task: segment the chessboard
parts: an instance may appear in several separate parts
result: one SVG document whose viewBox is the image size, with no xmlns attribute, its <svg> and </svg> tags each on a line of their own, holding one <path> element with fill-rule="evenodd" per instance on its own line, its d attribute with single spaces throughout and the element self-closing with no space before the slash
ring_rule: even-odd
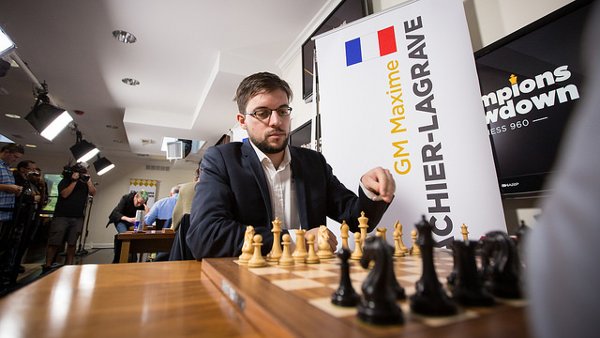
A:
<svg viewBox="0 0 600 338">
<path fill-rule="evenodd" d="M 240 264 L 236 258 L 216 258 L 202 260 L 202 271 L 232 302 L 237 309 L 260 331 L 268 336 L 281 337 L 313 337 L 317 336 L 372 337 L 406 336 L 415 337 L 477 337 L 529 337 L 525 314 L 526 301 L 522 300 L 507 300 L 497 299 L 497 304 L 491 307 L 460 307 L 457 315 L 446 317 L 427 317 L 411 313 L 408 300 L 398 301 L 404 316 L 404 324 L 380 326 L 366 323 L 357 318 L 357 307 L 340 307 L 331 303 L 331 296 L 340 284 L 340 262 L 338 258 L 323 260 L 318 264 L 296 264 L 292 266 L 281 266 L 271 262 L 267 267 L 253 268 Z M 408 298 L 415 293 L 415 282 L 421 278 L 421 256 L 416 256 L 394 257 L 394 271 L 398 281 L 405 290 Z M 434 249 L 434 264 L 439 281 L 445 286 L 447 277 L 453 269 L 453 259 L 450 249 Z M 361 267 L 357 261 L 351 261 L 350 276 L 355 291 L 360 294 L 362 283 L 370 271 Z"/>
</svg>

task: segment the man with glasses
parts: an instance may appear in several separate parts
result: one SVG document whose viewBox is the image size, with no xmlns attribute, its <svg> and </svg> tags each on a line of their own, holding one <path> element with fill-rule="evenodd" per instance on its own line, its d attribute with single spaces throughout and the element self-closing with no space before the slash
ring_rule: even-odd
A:
<svg viewBox="0 0 600 338">
<path fill-rule="evenodd" d="M 197 186 L 191 213 L 191 224 L 187 236 L 187 243 L 195 258 L 238 256 L 241 252 L 246 226 L 252 225 L 257 233 L 263 236 L 262 254 L 266 254 L 271 250 L 273 239 L 271 231 L 272 221 L 277 217 L 282 221 L 284 232 L 294 237 L 295 232 L 287 230 L 302 228 L 315 235 L 320 225 L 326 224 L 326 216 L 340 223 L 345 220 L 353 232 L 358 231 L 358 219 L 362 210 L 369 218 L 369 231 L 374 229 L 394 197 L 395 183 L 389 170 L 377 167 L 361 176 L 358 196 L 337 180 L 322 154 L 311 150 L 288 145 L 290 122 L 292 91 L 287 83 L 274 74 L 264 72 L 251 75 L 241 82 L 236 92 L 236 100 L 238 107 L 237 121 L 248 133 L 248 140 L 212 147 L 206 151 L 201 164 L 201 179 Z M 331 233 L 329 243 L 333 250 L 337 245 L 337 239 Z"/>
</svg>

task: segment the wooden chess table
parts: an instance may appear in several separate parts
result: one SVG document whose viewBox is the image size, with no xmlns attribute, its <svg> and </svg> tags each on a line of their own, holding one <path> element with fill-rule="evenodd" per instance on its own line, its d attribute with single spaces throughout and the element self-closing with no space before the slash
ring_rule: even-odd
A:
<svg viewBox="0 0 600 338">
<path fill-rule="evenodd" d="M 344 308 L 331 304 L 331 295 L 338 288 L 340 281 L 340 265 L 338 259 L 322 260 L 320 264 L 297 264 L 288 268 L 271 263 L 267 267 L 253 268 L 238 264 L 237 259 L 231 258 L 203 259 L 203 272 L 255 328 L 266 336 L 285 337 L 312 337 L 317 336 L 344 337 L 395 337 L 399 336 L 418 337 L 529 337 L 525 314 L 526 300 L 497 300 L 497 305 L 490 307 L 469 308 L 459 307 L 459 314 L 447 317 L 423 317 L 410 312 L 408 300 L 398 302 L 403 312 L 405 323 L 401 325 L 380 326 L 361 322 L 356 315 L 356 307 Z M 398 281 L 409 298 L 414 293 L 415 282 L 421 277 L 421 256 L 395 257 L 394 269 Z M 450 250 L 434 249 L 436 272 L 441 283 L 446 284 L 446 278 L 452 270 L 453 260 Z M 369 272 L 354 261 L 351 265 L 350 275 L 354 289 L 360 294 L 362 282 Z"/>
</svg>

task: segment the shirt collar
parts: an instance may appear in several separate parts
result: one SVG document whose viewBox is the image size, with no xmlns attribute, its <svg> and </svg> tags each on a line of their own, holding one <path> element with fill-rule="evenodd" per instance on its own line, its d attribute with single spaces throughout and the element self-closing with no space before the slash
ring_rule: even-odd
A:
<svg viewBox="0 0 600 338">
<path fill-rule="evenodd" d="M 272 165 L 272 162 L 269 157 L 265 154 L 250 141 L 249 142 L 254 150 L 258 157 L 260 162 L 264 164 L 265 162 L 266 161 Z M 287 145 L 284 151 L 284 158 L 280 166 L 280 168 L 284 168 L 290 163 L 291 159 L 291 154 L 288 146 Z"/>
</svg>

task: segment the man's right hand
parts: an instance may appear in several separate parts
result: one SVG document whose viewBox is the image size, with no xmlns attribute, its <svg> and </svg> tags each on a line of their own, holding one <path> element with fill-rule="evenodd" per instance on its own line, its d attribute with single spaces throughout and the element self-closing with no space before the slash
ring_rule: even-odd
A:
<svg viewBox="0 0 600 338">
<path fill-rule="evenodd" d="M 4 186 L 6 191 L 9 193 L 17 195 L 17 196 L 20 195 L 23 189 L 23 187 L 18 185 L 12 184 L 7 184 L 5 185 Z"/>
</svg>

